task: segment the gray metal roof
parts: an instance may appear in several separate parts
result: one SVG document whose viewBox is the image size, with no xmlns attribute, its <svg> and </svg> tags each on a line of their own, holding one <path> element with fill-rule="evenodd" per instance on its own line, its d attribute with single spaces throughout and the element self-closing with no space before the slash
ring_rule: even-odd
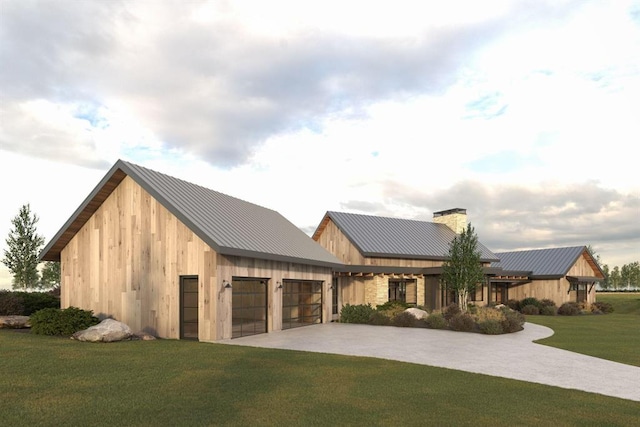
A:
<svg viewBox="0 0 640 427">
<path fill-rule="evenodd" d="M 456 234 L 446 225 L 423 221 L 355 214 L 330 211 L 326 214 L 357 248 L 363 256 L 372 257 L 443 260 L 448 258 L 449 247 Z M 479 242 L 478 247 L 483 262 L 497 261 L 498 257 Z"/>
<path fill-rule="evenodd" d="M 41 258 L 46 259 L 56 255 L 47 253 L 54 247 L 60 248 L 56 241 L 64 236 L 66 229 L 72 225 L 91 204 L 93 200 L 110 181 L 123 172 L 135 181 L 212 248 L 221 254 L 300 263 L 331 267 L 342 264 L 340 261 L 302 231 L 277 212 L 207 188 L 130 163 L 119 160 L 96 188 L 42 252 Z M 120 177 L 117 181 L 110 184 L 114 188 L 124 177 Z M 78 229 L 78 223 L 73 228 Z"/>
<path fill-rule="evenodd" d="M 531 271 L 531 277 L 549 276 L 549 278 L 565 276 L 578 259 L 586 249 L 585 245 L 584 246 L 570 247 L 528 250 L 496 253 L 500 260 L 499 262 L 492 263 L 492 267 L 500 267 L 506 270 L 521 270 Z"/>
</svg>

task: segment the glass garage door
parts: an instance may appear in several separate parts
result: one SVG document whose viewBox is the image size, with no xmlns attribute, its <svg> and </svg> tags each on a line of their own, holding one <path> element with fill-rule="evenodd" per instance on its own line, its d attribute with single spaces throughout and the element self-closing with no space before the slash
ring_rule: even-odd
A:
<svg viewBox="0 0 640 427">
<path fill-rule="evenodd" d="M 234 278 L 232 284 L 232 338 L 236 338 L 244 336 L 259 334 L 267 331 L 267 279 L 238 279 Z"/>
<path fill-rule="evenodd" d="M 283 300 L 282 323 L 282 328 L 287 329 L 315 324 L 322 323 L 322 281 L 299 281 L 285 280 L 283 283 Z"/>
</svg>

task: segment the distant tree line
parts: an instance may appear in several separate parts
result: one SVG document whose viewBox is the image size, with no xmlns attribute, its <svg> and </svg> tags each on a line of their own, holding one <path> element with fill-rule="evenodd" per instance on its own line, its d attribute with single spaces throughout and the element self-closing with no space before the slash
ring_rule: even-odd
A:
<svg viewBox="0 0 640 427">
<path fill-rule="evenodd" d="M 638 289 L 640 288 L 640 262 L 636 261 L 628 264 L 624 264 L 621 268 L 615 265 L 611 270 L 607 264 L 603 264 L 600 257 L 590 245 L 587 248 L 603 271 L 605 279 L 599 283 L 601 289 L 606 290 L 615 290 Z"/>
</svg>

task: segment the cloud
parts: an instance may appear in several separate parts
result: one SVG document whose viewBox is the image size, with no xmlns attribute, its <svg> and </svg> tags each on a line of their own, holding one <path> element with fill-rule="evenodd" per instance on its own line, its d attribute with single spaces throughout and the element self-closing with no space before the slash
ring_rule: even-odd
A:
<svg viewBox="0 0 640 427">
<path fill-rule="evenodd" d="M 386 100 L 402 100 L 418 95 L 441 93 L 456 81 L 480 47 L 497 39 L 521 24 L 531 25 L 546 19 L 551 9 L 533 2 L 524 15 L 520 9 L 498 8 L 499 14 L 479 14 L 485 19 L 473 21 L 469 16 L 464 26 L 442 25 L 426 16 L 422 25 L 415 19 L 411 20 L 413 27 L 394 36 L 376 38 L 375 32 L 349 33 L 329 26 L 294 26 L 283 32 L 263 33 L 248 25 L 241 13 L 244 3 L 235 11 L 232 4 L 221 4 L 203 12 L 204 3 L 165 2 L 162 7 L 150 3 L 58 1 L 37 3 L 11 2 L 3 4 L 1 63 L 12 64 L 0 70 L 3 104 L 15 111 L 14 105 L 44 99 L 63 107 L 90 104 L 119 113 L 130 114 L 168 149 L 175 149 L 201 156 L 214 165 L 229 167 L 244 163 L 271 135 L 308 128 L 320 131 L 323 119 L 332 115 L 355 116 L 365 115 L 368 104 Z M 37 141 L 14 142 L 26 131 L 31 119 L 3 130 L 7 139 L 14 140 L 5 148 L 36 154 L 41 143 Z M 82 132 L 78 136 L 66 135 L 64 145 L 78 145 L 83 153 L 77 161 L 86 165 L 86 156 L 100 157 L 100 150 L 86 150 L 90 145 Z M 554 17 L 561 16 L 572 10 L 567 4 L 553 9 Z M 276 19 L 279 12 L 272 9 L 264 19 Z M 337 13 L 343 6 L 331 3 L 328 7 Z M 371 22 L 384 22 L 386 17 L 378 16 Z M 409 17 L 410 9 L 402 9 L 400 13 Z M 55 148 L 62 148 L 62 142 L 51 142 Z M 74 126 L 63 132 L 74 134 Z"/>
</svg>

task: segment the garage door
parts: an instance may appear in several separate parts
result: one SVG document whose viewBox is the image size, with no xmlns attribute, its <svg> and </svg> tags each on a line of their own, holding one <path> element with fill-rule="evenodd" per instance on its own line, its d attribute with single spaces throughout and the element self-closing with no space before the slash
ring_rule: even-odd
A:
<svg viewBox="0 0 640 427">
<path fill-rule="evenodd" d="M 287 329 L 315 324 L 322 323 L 322 281 L 301 281 L 285 280 L 283 283 L 283 303 L 282 328 Z"/>
<path fill-rule="evenodd" d="M 234 278 L 232 282 L 232 338 L 265 333 L 267 330 L 267 279 L 238 279 Z"/>
</svg>

